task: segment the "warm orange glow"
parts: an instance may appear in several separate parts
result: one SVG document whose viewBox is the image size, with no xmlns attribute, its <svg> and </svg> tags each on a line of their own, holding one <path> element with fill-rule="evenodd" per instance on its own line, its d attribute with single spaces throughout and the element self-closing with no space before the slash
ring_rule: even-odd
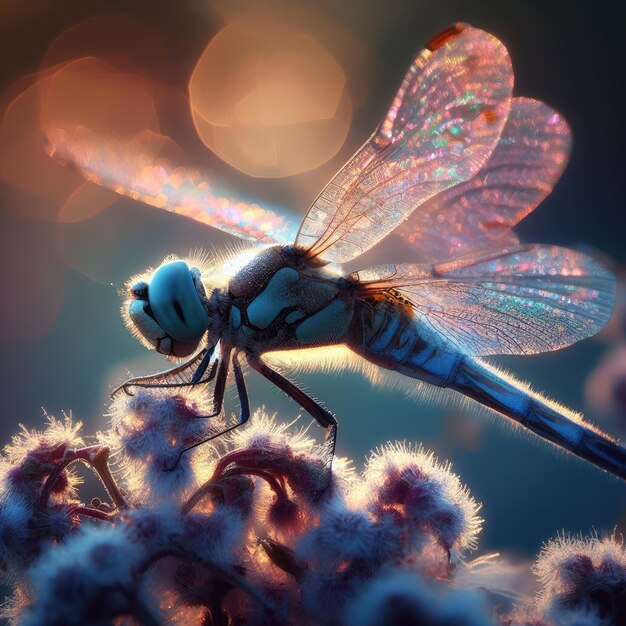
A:
<svg viewBox="0 0 626 626">
<path fill-rule="evenodd" d="M 60 223 L 69 223 L 83 220 L 93 216 L 102 211 L 118 200 L 119 196 L 112 191 L 89 182 L 85 182 L 72 193 L 71 193 L 61 208 L 57 218 Z"/>
<path fill-rule="evenodd" d="M 39 126 L 39 101 L 42 82 L 32 85 L 20 93 L 10 102 L 0 123 L 0 178 L 9 188 L 19 191 L 11 205 L 12 210 L 30 218 L 51 221 L 55 220 L 60 206 L 64 203 L 68 195 L 84 183 L 78 174 L 52 161 L 43 150 L 43 134 Z"/>
<path fill-rule="evenodd" d="M 337 153 L 346 138 L 351 117 L 351 103 L 345 89 L 345 74 L 331 53 L 310 35 L 280 22 L 240 19 L 226 26 L 210 43 L 196 65 L 189 86 L 192 115 L 199 135 L 203 142 L 229 164 L 252 176 L 263 177 L 282 177 L 310 170 L 324 163 Z"/>
<path fill-rule="evenodd" d="M 156 132 L 159 128 L 155 106 L 149 89 L 151 84 L 134 75 L 120 73 L 104 62 L 91 56 L 56 66 L 27 81 L 20 81 L 20 87 L 35 82 L 14 97 L 7 107 L 0 123 L 0 178 L 10 187 L 28 194 L 25 198 L 16 199 L 13 206 L 16 211 L 32 219 L 74 221 L 88 217 L 105 208 L 118 198 L 110 191 L 92 186 L 88 190 L 81 176 L 49 158 L 43 148 L 46 138 L 59 131 L 74 133 L 79 129 L 87 129 L 94 134 L 131 136 L 146 130 Z"/>
<path fill-rule="evenodd" d="M 40 118 L 42 130 L 48 133 L 60 128 L 72 134 L 79 126 L 88 128 L 95 133 L 123 135 L 130 135 L 146 129 L 158 130 L 159 126 L 154 103 L 145 83 L 136 75 L 120 73 L 104 62 L 93 57 L 86 57 L 67 64 L 49 78 L 42 93 Z"/>
</svg>

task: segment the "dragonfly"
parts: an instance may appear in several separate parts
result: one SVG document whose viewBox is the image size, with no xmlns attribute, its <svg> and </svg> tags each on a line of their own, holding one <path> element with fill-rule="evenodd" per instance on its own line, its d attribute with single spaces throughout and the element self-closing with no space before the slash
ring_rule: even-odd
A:
<svg viewBox="0 0 626 626">
<path fill-rule="evenodd" d="M 459 22 L 431 39 L 412 61 L 382 122 L 315 199 L 297 229 L 282 215 L 261 207 L 220 197 L 199 171 L 148 162 L 131 143 L 94 137 L 83 130 L 54 132 L 48 139 L 48 152 L 97 183 L 154 206 L 173 211 L 258 244 L 218 280 L 182 259 L 172 259 L 128 284 L 124 308 L 129 328 L 148 346 L 171 358 L 186 359 L 167 371 L 128 380 L 120 388 L 197 386 L 213 381 L 211 418 L 223 412 L 224 392 L 231 370 L 241 406 L 238 419 L 223 432 L 246 423 L 251 412 L 242 364 L 248 366 L 292 398 L 324 428 L 327 465 L 331 467 L 337 433 L 336 416 L 267 362 L 269 352 L 298 351 L 305 356 L 315 348 L 340 345 L 377 367 L 465 395 L 571 453 L 626 480 L 626 450 L 614 438 L 492 366 L 483 357 L 506 354 L 533 354 L 561 349 L 598 332 L 611 316 L 615 286 L 614 276 L 595 259 L 576 250 L 550 245 L 520 243 L 512 228 L 550 193 L 566 166 L 571 145 L 570 127 L 548 104 L 513 95 L 513 69 L 505 46 L 492 34 Z M 393 233 L 415 252 L 415 263 L 390 263 L 347 273 L 340 269 Z"/>
</svg>

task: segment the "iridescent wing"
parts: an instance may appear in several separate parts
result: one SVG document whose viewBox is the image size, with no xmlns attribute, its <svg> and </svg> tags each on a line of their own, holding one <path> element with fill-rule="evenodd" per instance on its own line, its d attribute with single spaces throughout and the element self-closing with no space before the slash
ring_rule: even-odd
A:
<svg viewBox="0 0 626 626">
<path fill-rule="evenodd" d="M 360 255 L 391 232 L 422 203 L 435 194 L 474 176 L 488 160 L 500 137 L 510 109 L 513 78 L 510 60 L 505 47 L 490 34 L 460 23 L 433 39 L 419 54 L 409 69 L 381 125 L 324 189 L 307 212 L 295 243 L 306 248 L 310 257 L 319 256 L 329 261 L 346 262 Z"/>
<path fill-rule="evenodd" d="M 524 98 L 514 98 L 510 113 L 498 144 L 486 165 L 476 176 L 437 195 L 422 204 L 395 232 L 418 250 L 421 258 L 434 262 L 469 254 L 474 251 L 514 244 L 518 241 L 511 229 L 545 199 L 559 179 L 566 166 L 571 146 L 571 134 L 565 121 L 552 109 L 541 102 Z"/>
<path fill-rule="evenodd" d="M 64 163 L 73 167 L 88 180 L 150 205 L 180 214 L 244 239 L 260 241 L 267 243 L 293 243 L 296 230 L 294 223 L 282 216 L 257 204 L 239 201 L 218 192 L 204 174 L 196 169 L 174 166 L 164 158 L 155 158 L 154 143 L 165 139 L 149 132 L 141 133 L 131 139 L 125 140 L 95 135 L 87 129 L 79 127 L 72 135 L 63 130 L 56 130 L 47 137 L 46 149 L 51 156 Z"/>
<path fill-rule="evenodd" d="M 386 265 L 359 271 L 351 276 L 360 283 L 364 295 L 398 290 L 408 298 L 417 318 L 464 354 L 480 356 L 499 354 L 531 354 L 560 349 L 598 332 L 610 318 L 614 298 L 615 282 L 613 275 L 592 258 L 576 251 L 553 246 L 524 245 L 503 249 L 487 255 L 474 255 L 435 265 Z"/>
</svg>

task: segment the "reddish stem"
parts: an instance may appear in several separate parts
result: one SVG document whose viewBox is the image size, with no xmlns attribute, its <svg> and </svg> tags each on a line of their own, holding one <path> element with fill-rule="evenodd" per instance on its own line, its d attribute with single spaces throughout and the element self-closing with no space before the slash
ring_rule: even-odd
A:
<svg viewBox="0 0 626 626">
<path fill-rule="evenodd" d="M 234 476 L 243 475 L 254 475 L 266 481 L 279 500 L 284 499 L 288 497 L 281 483 L 268 471 L 260 469 L 248 467 L 235 467 L 222 472 L 218 480 L 211 479 L 203 484 L 198 489 L 188 500 L 184 505 L 182 509 L 183 515 L 187 514 L 206 496 L 215 488 L 219 486 L 219 482 L 224 479 Z"/>
<path fill-rule="evenodd" d="M 247 466 L 254 463 L 255 452 L 247 449 L 238 449 L 227 454 L 219 460 L 215 467 L 211 480 L 216 481 L 220 478 L 226 467 L 232 463 L 240 465 L 245 465 Z"/>
<path fill-rule="evenodd" d="M 109 447 L 96 445 L 77 449 L 71 449 L 66 451 L 64 458 L 52 471 L 45 482 L 40 495 L 39 503 L 44 509 L 47 505 L 55 484 L 62 472 L 74 463 L 80 462 L 91 468 L 98 476 L 107 492 L 116 506 L 120 510 L 127 508 L 127 504 L 112 475 L 108 463 L 110 452 Z"/>
<path fill-rule="evenodd" d="M 112 523 L 114 522 L 114 515 L 110 513 L 105 512 L 86 505 L 78 505 L 72 508 L 73 512 L 79 515 L 95 519 Z"/>
</svg>

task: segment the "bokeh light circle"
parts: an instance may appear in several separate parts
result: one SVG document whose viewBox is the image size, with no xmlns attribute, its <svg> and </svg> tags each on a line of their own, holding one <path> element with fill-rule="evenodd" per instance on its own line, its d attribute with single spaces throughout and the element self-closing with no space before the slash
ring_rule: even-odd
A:
<svg viewBox="0 0 626 626">
<path fill-rule="evenodd" d="M 196 64 L 189 84 L 190 104 L 195 127 L 202 142 L 230 165 L 249 175 L 257 177 L 284 177 L 314 169 L 332 158 L 342 146 L 347 135 L 352 115 L 352 105 L 346 89 L 346 74 L 331 53 L 309 34 L 290 26 L 275 21 L 241 18 L 229 24 L 213 38 Z"/>
</svg>

